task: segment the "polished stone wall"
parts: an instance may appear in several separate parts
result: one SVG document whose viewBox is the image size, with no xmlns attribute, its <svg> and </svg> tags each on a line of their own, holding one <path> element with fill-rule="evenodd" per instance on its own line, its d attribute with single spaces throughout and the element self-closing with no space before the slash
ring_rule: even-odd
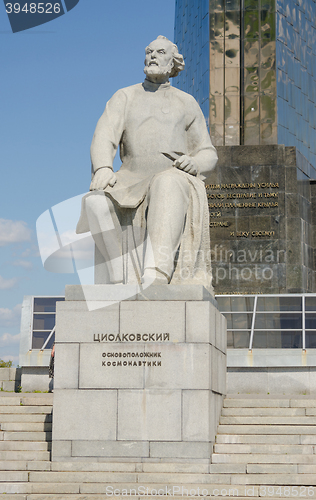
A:
<svg viewBox="0 0 316 500">
<path fill-rule="evenodd" d="M 311 209 L 312 204 L 310 180 L 313 170 L 304 157 L 294 148 L 277 145 L 269 146 L 230 146 L 218 147 L 219 162 L 207 181 L 207 191 L 210 215 L 210 232 L 213 267 L 213 284 L 215 293 L 288 293 L 311 292 L 315 290 L 314 279 L 314 250 L 312 216 Z"/>
<path fill-rule="evenodd" d="M 201 106 L 209 126 L 212 139 L 216 146 L 235 145 L 283 144 L 296 147 L 316 169 L 316 0 L 199 0 L 176 0 L 174 39 L 185 59 L 186 67 L 173 82 L 175 86 L 193 95 Z"/>
</svg>

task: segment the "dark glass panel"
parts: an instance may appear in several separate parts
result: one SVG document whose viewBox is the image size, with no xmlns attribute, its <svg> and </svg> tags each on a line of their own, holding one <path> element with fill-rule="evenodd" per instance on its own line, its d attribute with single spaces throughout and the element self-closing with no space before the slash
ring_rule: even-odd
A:
<svg viewBox="0 0 316 500">
<path fill-rule="evenodd" d="M 316 331 L 312 331 L 314 332 L 306 332 L 305 335 L 306 348 L 311 348 L 315 349 L 316 347 Z"/>
<path fill-rule="evenodd" d="M 229 39 L 233 39 L 240 38 L 240 12 L 238 11 L 229 11 L 231 12 L 226 12 L 225 21 L 225 37 Z"/>
<path fill-rule="evenodd" d="M 225 94 L 232 94 L 235 96 L 239 96 L 240 92 L 240 69 L 237 67 L 226 67 L 225 72 Z"/>
<path fill-rule="evenodd" d="M 50 330 L 50 331 L 54 328 L 55 324 L 55 315 L 46 314 L 44 315 L 38 314 L 34 314 L 33 323 L 33 330 Z"/>
<path fill-rule="evenodd" d="M 247 314 L 240 313 L 236 314 L 224 314 L 227 320 L 227 328 L 230 329 L 250 329 L 251 327 L 252 318 L 252 314 Z"/>
<path fill-rule="evenodd" d="M 43 346 L 49 335 L 49 332 L 33 332 L 32 339 L 32 349 L 41 349 Z M 55 340 L 55 336 L 53 333 L 53 335 L 45 348 L 46 349 L 51 349 Z"/>
<path fill-rule="evenodd" d="M 66 300 L 63 298 L 41 297 L 43 298 L 34 298 L 34 312 L 55 312 L 56 310 L 56 302 Z"/>
<path fill-rule="evenodd" d="M 295 311 L 302 311 L 302 301 L 301 297 L 287 297 L 289 296 L 281 297 L 276 297 L 270 296 L 272 297 L 258 297 L 257 306 L 257 311 L 290 311 L 288 312 Z"/>
<path fill-rule="evenodd" d="M 260 6 L 261 10 L 275 11 L 275 1 L 277 0 L 261 0 L 261 4 Z"/>
<path fill-rule="evenodd" d="M 226 95 L 225 98 L 225 123 L 229 125 L 231 123 L 235 124 L 240 122 L 239 121 L 239 115 L 240 117 L 239 108 L 240 100 L 238 96 L 232 95 Z"/>
<path fill-rule="evenodd" d="M 218 12 L 220 13 L 215 13 L 211 16 L 214 17 L 214 31 L 215 39 L 220 38 L 224 38 L 224 20 L 225 16 L 224 13 Z"/>
<path fill-rule="evenodd" d="M 240 143 L 240 124 L 238 121 L 238 123 L 225 125 L 225 145 L 229 146 L 234 145 L 239 145 Z"/>
<path fill-rule="evenodd" d="M 250 38 L 255 39 L 259 38 L 259 18 L 258 11 L 250 11 L 250 10 L 244 13 L 244 37 L 246 38 Z"/>
<path fill-rule="evenodd" d="M 299 313 L 257 313 L 255 321 L 255 329 L 302 329 L 302 315 Z"/>
<path fill-rule="evenodd" d="M 225 8 L 226 12 L 229 11 L 239 11 L 240 9 L 240 0 L 225 0 Z"/>
<path fill-rule="evenodd" d="M 271 331 L 265 332 L 255 331 L 253 339 L 253 348 L 302 348 L 302 333 L 299 331 L 287 331 L 289 332 Z"/>
<path fill-rule="evenodd" d="M 244 0 L 244 10 L 252 10 L 259 9 L 259 0 Z"/>
<path fill-rule="evenodd" d="M 260 127 L 259 122 L 253 122 L 249 121 L 251 122 L 245 122 L 244 127 L 244 144 L 247 145 L 257 145 L 259 144 L 260 136 Z"/>
<path fill-rule="evenodd" d="M 261 95 L 260 98 L 261 119 L 261 123 L 263 122 L 267 123 L 271 123 L 271 124 L 276 122 L 276 99 L 274 96 L 266 95 Z"/>
<path fill-rule="evenodd" d="M 244 331 L 231 331 L 233 332 L 229 332 L 231 345 L 229 347 L 237 348 L 241 348 L 248 349 L 249 347 L 250 336 L 250 332 Z"/>
<path fill-rule="evenodd" d="M 219 68 L 224 67 L 224 41 L 222 40 L 215 40 L 210 42 L 210 58 L 211 68 Z"/>
<path fill-rule="evenodd" d="M 210 119 L 211 123 L 213 123 L 222 124 L 224 119 L 224 97 L 222 96 L 218 96 L 220 97 L 215 97 L 212 101 L 210 107 Z"/>
<path fill-rule="evenodd" d="M 275 125 L 274 125 L 270 123 L 263 123 L 265 122 L 261 123 L 260 130 L 261 144 L 275 144 L 277 143 L 278 133 L 278 128 L 276 122 Z"/>
<path fill-rule="evenodd" d="M 305 310 L 308 311 L 316 311 L 316 296 L 313 296 L 309 297 L 305 297 Z"/>
<path fill-rule="evenodd" d="M 276 100 L 276 85 L 275 70 L 273 69 L 264 69 L 264 67 L 260 67 L 260 88 L 262 92 L 269 93 L 274 95 Z"/>
<path fill-rule="evenodd" d="M 259 91 L 259 68 L 257 67 L 252 67 L 248 68 L 244 68 L 244 92 L 249 94 L 250 93 L 254 92 L 258 93 Z M 250 106 L 249 110 L 247 111 L 246 107 L 252 103 L 248 101 L 244 103 L 245 107 L 245 113 L 249 112 L 251 107 L 252 108 L 257 106 Z M 250 99 L 252 99 L 251 96 Z"/>
<path fill-rule="evenodd" d="M 216 298 L 220 312 L 226 312 L 231 311 L 231 301 L 230 297 L 224 296 L 217 296 Z"/>
<path fill-rule="evenodd" d="M 261 12 L 261 35 L 262 39 L 266 39 L 275 40 L 275 14 L 276 13 L 263 10 Z"/>
<path fill-rule="evenodd" d="M 259 66 L 259 42 L 258 40 L 246 39 L 244 42 L 244 66 L 247 67 L 254 67 Z"/>
<path fill-rule="evenodd" d="M 240 43 L 239 39 L 235 39 L 235 40 L 230 39 L 225 41 L 225 67 L 229 68 L 229 67 L 233 66 L 234 67 L 239 67 L 240 65 Z"/>
<path fill-rule="evenodd" d="M 316 313 L 306 313 L 305 318 L 305 328 L 308 329 L 316 329 Z"/>
<path fill-rule="evenodd" d="M 210 12 L 217 11 L 224 11 L 225 1 L 226 0 L 210 0 Z"/>
</svg>

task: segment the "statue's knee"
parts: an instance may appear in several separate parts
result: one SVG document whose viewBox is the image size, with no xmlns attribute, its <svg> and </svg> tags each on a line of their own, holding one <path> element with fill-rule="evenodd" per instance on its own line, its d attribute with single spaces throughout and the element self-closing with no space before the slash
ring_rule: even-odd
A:
<svg viewBox="0 0 316 500">
<path fill-rule="evenodd" d="M 100 211 L 100 210 L 104 211 L 104 209 L 109 210 L 107 197 L 105 195 L 92 193 L 91 195 L 87 197 L 85 201 L 86 205 L 86 209 L 91 211 L 95 213 Z"/>
<path fill-rule="evenodd" d="M 172 194 L 179 192 L 187 194 L 189 193 L 189 187 L 188 182 L 184 175 L 179 174 L 176 169 L 172 169 L 158 174 L 154 178 L 149 189 L 153 192 L 160 192 Z"/>
</svg>

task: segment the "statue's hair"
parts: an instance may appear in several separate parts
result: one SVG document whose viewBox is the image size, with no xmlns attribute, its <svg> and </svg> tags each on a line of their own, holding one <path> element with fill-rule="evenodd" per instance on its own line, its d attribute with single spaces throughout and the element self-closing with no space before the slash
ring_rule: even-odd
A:
<svg viewBox="0 0 316 500">
<path fill-rule="evenodd" d="M 160 35 L 156 38 L 158 39 L 162 39 L 166 40 L 171 43 L 173 50 L 173 62 L 174 64 L 171 72 L 170 77 L 176 77 L 179 73 L 181 71 L 184 69 L 185 65 L 183 56 L 179 53 L 177 45 L 170 41 L 167 37 Z"/>
</svg>

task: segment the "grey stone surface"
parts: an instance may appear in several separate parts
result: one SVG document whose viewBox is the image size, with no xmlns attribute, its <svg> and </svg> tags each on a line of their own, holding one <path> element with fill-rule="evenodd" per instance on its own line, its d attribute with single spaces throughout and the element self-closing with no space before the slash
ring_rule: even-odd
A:
<svg viewBox="0 0 316 500">
<path fill-rule="evenodd" d="M 167 442 L 152 442 L 150 445 L 150 457 L 155 458 L 172 458 L 176 457 L 181 458 L 209 458 L 211 454 L 212 450 L 212 443 L 206 442 L 181 442 L 177 443 Z"/>
<path fill-rule="evenodd" d="M 146 351 L 157 351 L 161 352 L 161 367 L 145 367 L 145 377 L 144 386 L 149 389 L 210 389 L 210 346 L 206 344 L 180 344 L 153 346 L 147 346 Z"/>
<path fill-rule="evenodd" d="M 163 391 L 153 390 L 134 391 L 130 390 L 118 390 L 118 440 L 169 441 L 181 441 L 181 390 L 167 390 Z"/>
<path fill-rule="evenodd" d="M 149 457 L 149 443 L 145 441 L 116 441 L 108 440 L 104 441 L 100 440 L 93 441 L 81 440 L 72 442 L 72 456 L 75 457 Z"/>
<path fill-rule="evenodd" d="M 31 392 L 35 390 L 47 391 L 49 387 L 49 382 L 48 367 L 29 367 L 23 366 L 22 371 L 21 381 L 22 391 L 25 392 Z"/>
<path fill-rule="evenodd" d="M 185 303 L 177 301 L 146 301 L 130 302 L 126 301 L 120 303 L 120 331 L 122 334 L 165 333 L 169 333 L 171 342 L 184 342 L 185 338 Z"/>
<path fill-rule="evenodd" d="M 94 298 L 95 308 L 89 312 L 89 304 L 81 300 L 67 300 L 57 308 L 56 355 L 54 402 L 53 443 L 53 461 L 112 458 L 156 459 L 152 452 L 159 441 L 165 444 L 162 459 L 206 459 L 215 436 L 222 403 L 220 391 L 225 392 L 226 355 L 212 344 L 216 344 L 224 350 L 222 337 L 218 331 L 224 326 L 219 312 L 212 302 L 203 300 L 135 300 L 120 302 L 97 309 L 97 304 L 104 306 L 105 302 Z M 170 286 L 151 287 L 161 290 L 174 288 Z M 148 337 L 156 334 L 160 336 L 158 341 Z M 178 286 L 184 292 L 187 286 Z M 99 285 L 99 290 L 109 286 Z M 170 448 L 168 442 L 177 445 Z M 182 449 L 183 455 L 178 456 Z"/>
<path fill-rule="evenodd" d="M 79 391 L 70 389 L 66 390 L 60 390 L 56 389 L 54 392 L 54 413 L 53 426 L 54 440 L 74 440 L 78 439 L 97 440 L 116 439 L 116 423 L 117 391 L 113 390 L 102 391 L 92 390 Z"/>
<path fill-rule="evenodd" d="M 85 310 L 87 306 L 85 302 L 69 302 L 65 301 L 62 305 L 58 306 L 56 320 L 56 328 L 58 332 L 58 342 L 93 342 L 94 335 L 103 334 L 112 334 L 117 335 L 119 332 L 119 303 L 111 304 L 105 307 L 103 302 L 97 302 L 102 306 L 90 311 Z"/>
<path fill-rule="evenodd" d="M 183 422 L 182 426 L 183 430 L 183 441 L 210 441 L 210 427 L 209 423 L 210 419 L 210 391 L 206 390 L 184 390 L 182 394 L 183 416 L 182 415 Z"/>
<path fill-rule="evenodd" d="M 215 346 L 216 310 L 210 303 L 211 302 L 194 301 L 186 303 L 186 342 L 196 342 L 209 343 Z"/>
<path fill-rule="evenodd" d="M 196 301 L 205 300 L 210 301 L 217 307 L 216 300 L 203 285 L 153 285 L 143 288 L 137 285 L 100 285 L 66 285 L 65 290 L 65 301 L 87 301 L 92 302 L 102 301 L 106 307 L 106 302 L 113 302 L 125 300 L 149 300 L 153 301 L 157 300 L 186 301 Z"/>
<path fill-rule="evenodd" d="M 54 387 L 60 389 L 77 389 L 79 385 L 79 376 L 78 378 L 79 370 L 79 343 L 75 344 L 56 344 L 55 349 L 54 374 Z"/>
<path fill-rule="evenodd" d="M 10 379 L 10 368 L 0 368 L 0 381 L 9 381 Z"/>
<path fill-rule="evenodd" d="M 71 457 L 72 446 L 72 442 L 69 440 L 54 440 L 52 443 L 52 459 L 56 461 L 56 457 Z"/>
<path fill-rule="evenodd" d="M 143 343 L 137 345 L 129 343 L 111 344 L 92 343 L 80 345 L 80 362 L 79 385 L 80 389 L 91 389 L 95 388 L 112 389 L 127 388 L 142 389 L 144 385 L 144 366 L 124 366 L 124 363 L 135 362 L 138 364 L 139 359 L 143 360 L 144 358 L 132 358 L 122 357 L 128 353 L 135 354 L 144 353 L 145 347 Z M 121 358 L 114 358 L 115 354 L 122 354 Z M 113 355 L 113 357 L 103 357 L 103 354 L 108 355 Z M 121 366 L 117 366 L 117 362 L 121 362 Z M 150 346 L 147 347 L 146 351 L 150 350 Z M 112 365 L 108 367 L 107 362 Z M 152 369 L 159 369 L 159 366 Z M 102 366 L 104 362 L 106 366 Z"/>
</svg>

